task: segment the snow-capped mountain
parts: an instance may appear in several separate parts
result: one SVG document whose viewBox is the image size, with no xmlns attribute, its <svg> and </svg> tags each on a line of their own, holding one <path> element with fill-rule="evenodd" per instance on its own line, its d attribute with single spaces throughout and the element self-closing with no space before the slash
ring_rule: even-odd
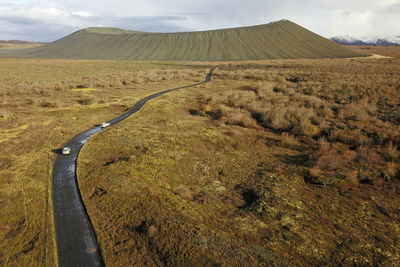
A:
<svg viewBox="0 0 400 267">
<path fill-rule="evenodd" d="M 400 35 L 396 36 L 389 36 L 383 37 L 373 36 L 369 36 L 361 38 L 356 38 L 346 35 L 344 36 L 340 36 L 332 37 L 331 40 L 337 43 L 345 45 L 370 45 L 374 46 L 379 45 L 385 46 L 394 45 L 400 45 Z"/>
<path fill-rule="evenodd" d="M 351 36 L 346 35 L 344 36 L 340 36 L 332 37 L 331 40 L 337 43 L 345 45 L 365 45 L 365 44 L 362 40 L 351 37 Z"/>
</svg>

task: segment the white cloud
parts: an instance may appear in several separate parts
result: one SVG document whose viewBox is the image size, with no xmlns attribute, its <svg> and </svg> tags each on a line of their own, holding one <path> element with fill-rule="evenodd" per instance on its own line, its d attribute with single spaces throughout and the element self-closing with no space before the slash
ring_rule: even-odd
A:
<svg viewBox="0 0 400 267">
<path fill-rule="evenodd" d="M 88 17 L 93 16 L 93 14 L 83 11 L 76 11 L 71 14 L 77 16 L 82 17 Z"/>
</svg>

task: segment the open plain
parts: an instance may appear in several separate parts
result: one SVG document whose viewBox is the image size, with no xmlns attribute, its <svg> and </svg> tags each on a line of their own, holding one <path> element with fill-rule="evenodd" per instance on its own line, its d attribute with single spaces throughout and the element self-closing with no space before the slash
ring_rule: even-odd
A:
<svg viewBox="0 0 400 267">
<path fill-rule="evenodd" d="M 159 91 L 167 86 L 185 85 L 187 81 L 202 80 L 207 69 L 182 70 L 182 66 L 162 63 L 64 60 L 8 59 L 1 59 L 0 138 L 1 146 L 0 167 L 1 186 L 0 197 L 1 201 L 0 258 L 0 265 L 20 266 L 25 265 L 54 265 L 55 255 L 51 193 L 51 170 L 55 156 L 55 151 L 67 140 L 78 133 L 95 125 L 121 114 L 140 98 Z"/>
<path fill-rule="evenodd" d="M 139 99 L 159 91 L 202 81 L 209 68 L 218 66 L 211 83 L 170 93 L 148 103 L 134 116 L 95 136 L 84 147 L 78 160 L 78 177 L 83 199 L 99 240 L 106 265 L 188 266 L 193 265 L 221 266 L 297 265 L 398 265 L 400 261 L 400 182 L 399 177 L 400 151 L 400 61 L 398 48 L 372 47 L 357 52 L 385 55 L 393 58 L 301 59 L 225 62 L 164 62 L 72 60 L 54 59 L 0 59 L 0 238 L 0 266 L 40 265 L 52 266 L 57 263 L 51 200 L 51 176 L 55 150 L 76 134 L 119 115 L 129 108 Z"/>
</svg>

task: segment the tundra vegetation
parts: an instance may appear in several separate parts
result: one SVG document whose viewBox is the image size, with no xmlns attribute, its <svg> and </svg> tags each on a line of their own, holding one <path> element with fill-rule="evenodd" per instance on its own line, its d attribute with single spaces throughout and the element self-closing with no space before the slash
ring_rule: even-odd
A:
<svg viewBox="0 0 400 267">
<path fill-rule="evenodd" d="M 171 93 L 149 103 L 138 114 L 126 121 L 95 136 L 84 148 L 80 157 L 78 174 L 85 202 L 98 234 L 106 262 L 111 265 L 189 266 L 196 265 L 251 266 L 280 265 L 395 265 L 399 263 L 400 234 L 399 229 L 400 209 L 399 156 L 400 137 L 399 58 L 382 59 L 292 60 L 220 63 L 211 84 Z"/>
<path fill-rule="evenodd" d="M 140 98 L 160 90 L 202 81 L 209 68 L 217 66 L 212 83 L 172 92 L 148 103 L 132 117 L 99 133 L 84 146 L 78 162 L 78 176 L 83 198 L 97 234 L 107 264 L 111 266 L 130 265 L 143 266 L 241 265 L 245 266 L 270 265 L 397 265 L 400 260 L 400 179 L 399 175 L 400 125 L 400 57 L 379 59 L 330 59 L 274 60 L 222 63 L 178 63 L 35 59 L 0 59 L 0 152 L 0 265 L 54 265 L 56 261 L 52 217 L 50 177 L 55 150 L 77 133 L 119 115 Z"/>
<path fill-rule="evenodd" d="M 120 115 L 139 99 L 168 87 L 173 87 L 203 80 L 206 68 L 201 69 L 161 63 L 65 60 L 11 59 L 0 59 L 0 213 L 0 266 L 54 266 L 56 259 L 51 199 L 51 176 L 52 166 L 57 150 L 65 142 L 80 132 Z"/>
</svg>

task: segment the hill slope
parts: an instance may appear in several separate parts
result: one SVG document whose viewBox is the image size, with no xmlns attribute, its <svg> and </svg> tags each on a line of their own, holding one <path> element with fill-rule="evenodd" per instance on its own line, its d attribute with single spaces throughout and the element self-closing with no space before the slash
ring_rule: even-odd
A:
<svg viewBox="0 0 400 267">
<path fill-rule="evenodd" d="M 13 56 L 28 57 L 59 58 L 102 59 L 147 60 L 196 61 L 243 60 L 289 58 L 316 58 L 349 57 L 359 56 L 360 54 L 322 37 L 292 22 L 284 20 L 263 25 L 228 29 L 194 32 L 170 33 L 152 33 L 128 31 L 114 28 L 90 28 L 78 31 L 66 37 L 41 47 L 15 52 Z"/>
</svg>

